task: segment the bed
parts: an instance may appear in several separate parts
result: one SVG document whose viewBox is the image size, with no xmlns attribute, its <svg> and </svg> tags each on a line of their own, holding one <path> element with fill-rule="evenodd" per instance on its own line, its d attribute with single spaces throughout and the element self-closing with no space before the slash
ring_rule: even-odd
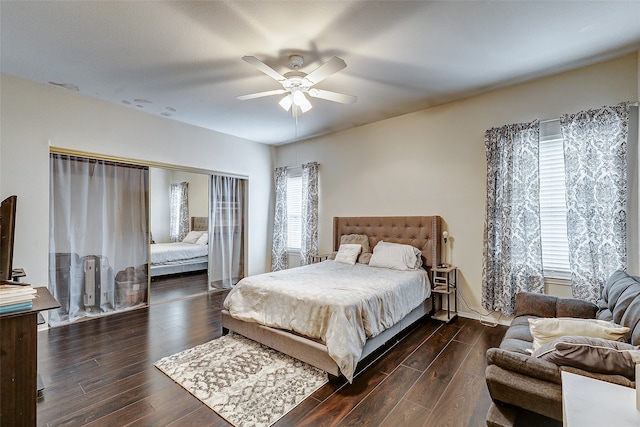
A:
<svg viewBox="0 0 640 427">
<path fill-rule="evenodd" d="M 410 272 L 399 272 L 404 280 L 396 280 L 397 275 L 389 273 L 393 282 L 383 282 L 377 279 L 387 275 L 387 269 L 358 264 L 347 266 L 331 259 L 318 264 L 244 278 L 234 287 L 225 300 L 222 316 L 223 333 L 233 331 L 319 368 L 336 377 L 343 375 L 351 382 L 357 363 L 390 341 L 398 334 L 432 311 L 433 307 L 427 269 L 440 263 L 441 249 L 440 245 L 441 221 L 440 216 L 412 216 L 408 217 L 334 217 L 333 248 L 338 251 L 343 236 L 366 235 L 372 251 L 379 242 L 398 243 L 415 247 L 424 267 Z M 341 282 L 343 270 L 347 275 L 364 273 L 360 279 L 370 283 L 375 295 L 361 294 L 363 298 L 355 308 L 351 306 L 352 296 L 343 292 L 355 290 L 359 293 L 364 290 L 361 282 Z M 395 300 L 411 301 L 412 306 L 393 307 L 386 301 L 378 301 L 383 292 Z M 316 295 L 319 306 L 309 310 L 305 307 L 300 311 L 300 304 L 307 304 L 310 293 Z M 316 322 L 337 328 L 338 332 L 315 326 Z M 358 323 L 357 330 L 351 330 L 352 326 L 344 324 L 344 318 L 349 323 Z M 288 297 L 293 303 L 291 308 L 283 309 Z M 405 273 L 416 276 L 404 283 Z M 363 316 L 361 320 L 353 320 L 355 314 Z M 328 300 L 339 301 L 328 307 Z M 260 291 L 260 282 L 267 286 Z M 414 279 L 419 280 L 421 284 L 412 283 Z M 311 322 L 304 324 L 300 319 Z M 348 331 L 342 336 L 343 329 Z"/>
<path fill-rule="evenodd" d="M 203 238 L 204 240 L 198 243 L 177 242 L 173 243 L 159 243 L 151 244 L 150 261 L 151 259 L 150 273 L 152 277 L 165 275 L 207 270 L 208 264 L 208 242 L 204 242 L 207 238 Z M 190 227 L 190 231 L 201 232 L 200 237 L 208 231 L 208 217 L 191 217 Z"/>
</svg>

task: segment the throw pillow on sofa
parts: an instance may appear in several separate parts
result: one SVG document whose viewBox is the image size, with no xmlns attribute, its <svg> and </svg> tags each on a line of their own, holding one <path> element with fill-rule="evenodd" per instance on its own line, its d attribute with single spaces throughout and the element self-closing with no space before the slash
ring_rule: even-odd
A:
<svg viewBox="0 0 640 427">
<path fill-rule="evenodd" d="M 544 345 L 534 352 L 533 356 L 550 362 L 560 366 L 569 366 L 591 372 L 614 375 L 622 375 L 631 380 L 635 380 L 635 365 L 640 362 L 640 346 L 634 346 L 627 343 L 605 339 L 580 336 L 565 336 L 554 340 Z"/>
<path fill-rule="evenodd" d="M 630 330 L 628 327 L 624 327 L 608 321 L 592 319 L 564 318 L 531 318 L 529 321 L 531 334 L 533 337 L 533 352 L 537 350 L 543 345 L 557 338 L 565 336 L 584 336 L 596 338 L 601 338 L 620 341 Z"/>
</svg>

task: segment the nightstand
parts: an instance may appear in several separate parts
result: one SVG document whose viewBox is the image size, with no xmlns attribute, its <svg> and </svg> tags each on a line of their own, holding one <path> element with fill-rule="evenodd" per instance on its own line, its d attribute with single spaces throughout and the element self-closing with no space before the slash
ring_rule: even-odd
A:
<svg viewBox="0 0 640 427">
<path fill-rule="evenodd" d="M 311 257 L 312 263 L 316 263 L 321 262 L 327 259 L 328 258 L 328 254 L 321 254 L 319 255 L 311 255 Z"/>
<path fill-rule="evenodd" d="M 457 317 L 457 267 L 450 265 L 446 267 L 435 267 L 431 269 L 432 275 L 432 290 L 435 307 L 436 298 L 439 298 L 441 309 L 434 314 L 431 318 L 449 323 Z M 451 305 L 451 299 L 453 299 L 453 311 Z"/>
</svg>

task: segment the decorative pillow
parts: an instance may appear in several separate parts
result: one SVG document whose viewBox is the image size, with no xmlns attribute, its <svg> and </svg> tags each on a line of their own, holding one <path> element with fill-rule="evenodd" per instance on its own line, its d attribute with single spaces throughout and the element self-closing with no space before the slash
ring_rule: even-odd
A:
<svg viewBox="0 0 640 427">
<path fill-rule="evenodd" d="M 352 265 L 354 265 L 360 252 L 363 247 L 359 244 L 341 244 L 335 258 L 335 262 L 336 261 Z"/>
<path fill-rule="evenodd" d="M 359 234 L 350 234 L 348 235 L 342 235 L 340 240 L 340 244 L 360 244 L 362 247 L 361 254 L 370 253 L 371 251 L 369 243 L 369 238 L 367 235 Z M 360 262 L 360 260 L 357 261 Z"/>
<path fill-rule="evenodd" d="M 565 336 L 582 336 L 615 340 L 621 340 L 630 329 L 608 321 L 592 319 L 566 318 L 529 318 L 531 336 L 533 336 L 533 352 L 537 350 L 543 345 L 557 338 Z"/>
<path fill-rule="evenodd" d="M 183 238 L 182 242 L 187 243 L 195 244 L 197 240 L 201 237 L 204 232 L 202 231 L 191 231 Z"/>
<path fill-rule="evenodd" d="M 421 267 L 422 263 L 421 255 L 421 251 L 413 246 L 381 241 L 374 247 L 373 254 L 369 262 L 369 266 L 377 267 L 381 267 L 399 270 L 415 270 Z"/>
<path fill-rule="evenodd" d="M 197 240 L 195 243 L 201 245 L 207 245 L 208 243 L 209 236 L 208 232 L 205 231 Z"/>
<path fill-rule="evenodd" d="M 372 256 L 372 253 L 370 252 L 366 252 L 368 253 L 361 253 L 358 258 L 357 262 L 363 264 L 369 264 Z"/>
<path fill-rule="evenodd" d="M 565 336 L 554 340 L 544 345 L 534 352 L 533 356 L 553 363 L 559 366 L 569 366 L 591 372 L 615 375 L 622 375 L 631 380 L 635 379 L 635 367 L 636 361 L 640 364 L 640 346 L 634 346 L 627 343 L 599 338 L 580 336 Z"/>
</svg>

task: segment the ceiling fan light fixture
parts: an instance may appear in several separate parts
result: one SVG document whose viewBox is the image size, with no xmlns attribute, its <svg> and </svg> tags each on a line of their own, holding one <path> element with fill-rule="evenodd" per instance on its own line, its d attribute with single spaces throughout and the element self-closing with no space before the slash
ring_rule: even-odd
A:
<svg viewBox="0 0 640 427">
<path fill-rule="evenodd" d="M 305 113 L 312 109 L 312 105 L 305 97 L 305 102 L 300 105 L 299 105 L 303 113 Z"/>
<path fill-rule="evenodd" d="M 279 101 L 279 105 L 286 111 L 289 111 L 291 107 L 293 102 L 292 95 L 290 94 L 288 94 Z"/>
<path fill-rule="evenodd" d="M 293 103 L 301 108 L 302 112 L 305 113 L 311 109 L 312 105 L 311 104 L 302 91 L 294 91 L 293 94 Z"/>
<path fill-rule="evenodd" d="M 299 70 L 304 61 L 301 55 L 292 55 L 288 58 L 293 71 L 288 72 L 283 75 L 253 56 L 245 56 L 241 58 L 281 84 L 283 89 L 265 91 L 235 97 L 240 100 L 245 100 L 280 94 L 287 94 L 279 101 L 279 105 L 286 111 L 291 110 L 294 117 L 298 117 L 299 113 L 305 113 L 312 109 L 312 105 L 305 93 L 312 97 L 350 105 L 357 100 L 356 96 L 323 90 L 314 88 L 313 86 L 346 67 L 344 60 L 335 56 L 330 59 L 308 74 Z"/>
</svg>

